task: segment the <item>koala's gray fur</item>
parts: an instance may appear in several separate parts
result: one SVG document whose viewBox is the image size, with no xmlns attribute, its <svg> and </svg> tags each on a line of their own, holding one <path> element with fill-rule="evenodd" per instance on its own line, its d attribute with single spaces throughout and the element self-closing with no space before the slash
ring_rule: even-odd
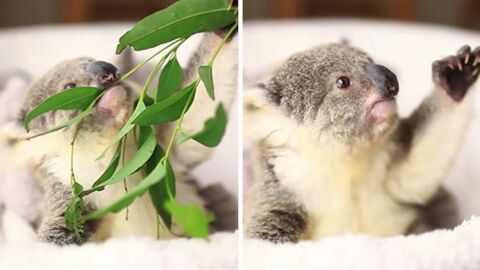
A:
<svg viewBox="0 0 480 270">
<path fill-rule="evenodd" d="M 42 217 L 42 221 L 37 231 L 38 236 L 41 241 L 53 243 L 61 246 L 71 244 L 73 243 L 80 244 L 89 239 L 95 231 L 98 224 L 96 221 L 90 221 L 85 224 L 85 234 L 83 239 L 77 239 L 65 226 L 65 219 L 64 212 L 67 208 L 71 199 L 71 191 L 70 187 L 61 183 L 60 181 L 49 178 L 47 183 L 43 185 L 46 196 L 43 201 Z M 95 209 L 86 207 L 91 211 Z"/>
<path fill-rule="evenodd" d="M 363 136 L 369 136 L 363 123 L 355 120 L 360 108 L 363 104 L 363 98 L 373 84 L 364 69 L 364 65 L 373 62 L 370 56 L 356 48 L 340 44 L 332 44 L 328 46 L 323 46 L 294 55 L 285 63 L 281 69 L 264 87 L 268 97 L 272 102 L 278 104 L 281 109 L 301 123 L 312 122 L 316 125 L 320 124 L 322 128 L 321 132 L 334 132 L 334 136 L 340 139 L 349 140 Z M 339 74 L 348 75 L 355 84 L 351 86 L 357 90 L 350 95 L 340 95 L 333 91 L 335 85 L 331 83 Z"/>
<path fill-rule="evenodd" d="M 362 79 L 364 72 L 360 67 L 362 62 L 373 62 L 369 56 L 361 51 L 337 44 L 320 49 L 315 49 L 294 55 L 289 59 L 277 74 L 265 85 L 268 95 L 271 100 L 282 108 L 289 114 L 293 115 L 297 120 L 302 122 L 306 120 L 315 118 L 324 101 L 328 92 L 331 92 L 331 86 L 327 83 L 330 78 L 324 74 L 331 74 L 332 72 L 349 74 L 358 76 L 362 85 L 362 89 L 367 89 L 369 81 Z"/>
<path fill-rule="evenodd" d="M 256 224 L 254 229 L 248 229 L 248 233 L 250 237 L 265 239 L 269 239 L 275 242 L 296 242 L 301 236 L 301 232 L 306 229 L 307 221 L 308 217 L 305 209 L 293 193 L 280 184 L 271 164 L 268 157 L 264 155 L 264 159 L 261 162 L 265 169 L 262 174 L 264 180 L 258 186 L 256 193 L 258 204 L 256 205 L 258 214 L 252 217 L 251 224 Z M 275 209 L 271 209 L 272 204 L 276 206 Z"/>
<path fill-rule="evenodd" d="M 48 130 L 78 115 L 79 111 L 53 111 L 45 114 L 31 122 L 29 135 L 25 133 L 22 127 L 24 118 L 27 113 L 47 98 L 61 91 L 68 91 L 68 85 L 101 87 L 109 89 L 96 105 L 93 113 L 84 120 L 79 130 L 75 145 L 74 169 L 77 181 L 86 188 L 90 187 L 106 168 L 115 150 L 111 148 L 103 159 L 96 160 L 97 156 L 107 147 L 130 116 L 139 91 L 136 83 L 124 82 L 118 84 L 111 78 L 120 76 L 113 65 L 85 57 L 62 62 L 32 84 L 23 105 L 21 114 L 16 122 L 5 125 L 0 131 L 0 149 L 13 158 L 1 161 L 3 166 L 26 166 L 33 170 L 45 193 L 41 220 L 38 230 L 38 239 L 60 245 L 80 243 L 91 240 L 101 241 L 111 237 L 132 236 L 157 236 L 157 228 L 155 210 L 148 195 L 138 198 L 129 208 L 129 221 L 125 220 L 125 213 L 109 214 L 97 222 L 87 222 L 82 241 L 78 241 L 66 227 L 64 215 L 71 198 L 70 179 L 70 144 L 75 129 L 73 126 L 35 139 L 25 140 L 26 137 Z M 199 85 L 194 102 L 185 116 L 182 126 L 183 131 L 192 134 L 201 130 L 206 119 L 212 117 L 218 104 L 222 103 L 227 110 L 231 107 L 236 90 L 237 72 L 237 38 L 227 43 L 216 59 L 214 74 L 217 98 L 214 102 L 209 98 L 203 84 Z M 188 181 L 190 172 L 195 165 L 207 159 L 212 150 L 196 142 L 190 141 L 180 145 L 174 144 L 170 160 L 177 179 L 176 196 L 177 200 L 183 203 L 191 203 L 203 206 L 210 203 L 209 199 L 204 200 L 198 193 L 200 189 Z M 199 66 L 207 63 L 222 38 L 212 33 L 206 33 L 189 63 L 183 85 L 187 85 L 194 79 Z M 109 205 L 125 193 L 123 183 L 107 186 L 103 192 L 89 194 L 85 200 L 87 211 L 92 211 Z M 157 128 L 158 143 L 165 147 L 175 124 L 171 123 Z M 133 133 L 128 133 L 125 151 L 127 159 L 136 151 L 136 144 Z M 176 226 L 174 220 L 173 233 L 165 229 L 160 229 L 160 237 L 167 238 L 184 233 Z M 127 185 L 131 187 L 143 179 L 142 173 L 138 172 L 127 179 Z M 217 204 L 229 203 L 230 196 L 224 196 Z M 226 195 L 226 190 L 215 188 L 217 192 Z M 222 229 L 233 229 L 229 222 L 228 227 L 218 226 Z M 96 73 L 105 71 L 105 75 Z"/>
<path fill-rule="evenodd" d="M 456 215 L 447 192 L 441 188 L 441 182 L 453 160 L 461 142 L 468 122 L 471 109 L 470 98 L 465 96 L 477 78 L 480 70 L 480 47 L 473 51 L 467 46 L 462 47 L 455 55 L 433 63 L 434 90 L 409 118 L 399 119 L 394 98 L 399 88 L 393 73 L 386 68 L 375 64 L 372 58 L 358 49 L 345 44 L 327 44 L 293 55 L 269 81 L 244 94 L 245 134 L 254 144 L 254 183 L 247 197 L 245 227 L 247 236 L 277 242 L 296 242 L 302 239 L 317 239 L 330 235 L 355 232 L 383 236 L 411 233 L 443 226 L 452 226 L 452 220 L 437 218 L 447 213 L 455 219 Z M 342 77 L 349 78 L 350 84 L 346 87 L 340 87 Z M 449 199 L 449 207 L 444 206 Z"/>
</svg>

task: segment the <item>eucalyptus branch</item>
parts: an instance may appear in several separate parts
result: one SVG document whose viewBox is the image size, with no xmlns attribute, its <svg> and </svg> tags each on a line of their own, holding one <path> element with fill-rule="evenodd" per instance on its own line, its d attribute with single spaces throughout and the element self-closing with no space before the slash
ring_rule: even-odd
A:
<svg viewBox="0 0 480 270">
<path fill-rule="evenodd" d="M 158 55 L 173 45 L 177 43 L 180 39 L 179 39 L 170 43 L 148 58 L 137 65 L 121 77 L 117 82 L 117 83 L 122 81 L 124 80 L 134 73 L 139 69 L 149 62 Z"/>
<path fill-rule="evenodd" d="M 71 145 L 70 158 L 70 174 L 71 172 L 70 182 L 72 197 L 70 204 L 65 213 L 66 217 L 70 216 L 70 227 L 67 222 L 67 228 L 70 228 L 73 232 L 78 242 L 82 242 L 83 225 L 84 227 L 82 217 L 84 209 L 84 204 L 81 195 L 83 188 L 77 181 L 75 176 L 74 167 L 74 160 L 75 144 L 81 124 L 84 123 L 82 119 L 75 127 L 70 145 Z"/>
<path fill-rule="evenodd" d="M 229 30 L 223 39 L 219 47 L 218 46 L 214 53 L 210 59 L 208 63 L 208 65 L 212 65 L 212 64 L 221 50 L 222 50 L 225 45 L 227 41 L 231 36 L 237 27 L 238 26 L 238 22 L 236 22 Z"/>
<path fill-rule="evenodd" d="M 162 48 L 123 75 L 116 83 L 122 82 L 163 52 L 164 54 L 149 74 L 141 90 L 139 99 L 131 116 L 109 145 L 97 159 L 103 158 L 112 145 L 117 145 L 117 149 L 106 169 L 89 189 L 85 190 L 77 181 L 74 168 L 75 146 L 78 135 L 85 118 L 92 114 L 94 107 L 107 91 L 96 87 L 77 87 L 68 91 L 63 91 L 48 98 L 26 115 L 24 122 L 25 127 L 28 132 L 30 122 L 44 113 L 57 110 L 79 110 L 79 114 L 71 119 L 49 130 L 24 138 L 28 140 L 57 131 L 70 126 L 74 126 L 70 157 L 70 179 L 72 199 L 65 213 L 66 227 L 74 233 L 79 243 L 84 232 L 85 222 L 125 208 L 128 216 L 128 207 L 134 199 L 156 185 L 162 189 L 152 200 L 157 210 L 157 237 L 160 237 L 160 224 L 170 227 L 173 216 L 189 236 L 208 238 L 208 227 L 211 217 L 197 206 L 187 206 L 176 202 L 174 197 L 175 175 L 168 162 L 176 137 L 180 131 L 186 113 L 194 100 L 199 83 L 203 81 L 209 96 L 214 100 L 212 65 L 215 59 L 237 27 L 237 8 L 233 7 L 233 1 L 189 0 L 182 0 L 141 20 L 120 38 L 116 52 L 120 53 L 129 46 L 137 51 L 164 45 Z M 209 60 L 208 66 L 199 67 L 198 78 L 191 83 L 185 91 L 174 92 L 181 85 L 182 70 L 176 59 L 177 49 L 193 34 L 222 28 L 234 23 Z M 123 180 L 126 194 L 111 205 L 87 214 L 83 198 L 93 192 L 101 191 L 108 185 L 112 185 Z M 197 134 L 202 134 L 203 139 L 191 135 L 184 140 L 193 139 L 209 147 L 217 146 L 224 133 L 218 131 L 224 130 L 226 125 L 226 115 L 220 103 L 214 117 L 205 121 L 204 128 Z M 168 123 L 174 121 L 175 125 L 165 152 L 155 139 L 155 131 L 151 125 Z M 146 100 L 152 80 L 162 67 L 167 71 L 160 75 L 160 82 L 153 104 Z M 144 180 L 129 189 L 127 185 L 127 177 L 146 164 L 149 169 L 141 172 L 144 176 Z M 137 151 L 126 163 L 126 147 L 128 135 L 132 128 Z M 137 140 L 137 126 L 149 126 L 148 132 L 143 138 L 147 138 L 140 144 Z M 162 151 L 163 157 L 158 153 L 152 157 L 154 150 Z M 121 157 L 122 170 L 116 170 Z M 199 24 L 186 23 L 195 18 Z M 160 88 L 165 89 L 165 93 L 158 93 Z M 179 218 L 188 214 L 188 220 Z M 208 134 L 215 127 L 215 133 Z"/>
<path fill-rule="evenodd" d="M 184 43 L 186 39 L 180 39 L 174 43 L 176 43 L 176 46 L 175 46 L 171 49 L 164 55 L 163 56 L 155 66 L 148 76 L 141 93 L 140 98 L 143 102 L 144 97 L 146 94 L 153 78 L 159 70 L 167 58 L 169 56 L 178 49 L 178 47 Z"/>
<path fill-rule="evenodd" d="M 180 127 L 187 110 L 188 106 L 191 102 L 196 93 L 196 89 L 199 83 L 200 83 L 200 79 L 199 78 L 193 83 L 195 84 L 194 89 L 190 94 L 187 102 L 183 109 L 181 114 L 179 120 L 177 120 L 176 124 L 171 136 L 170 137 L 168 145 L 164 156 L 160 161 L 166 167 L 166 163 L 170 155 L 171 150 L 176 137 L 179 130 L 180 132 Z M 173 192 L 170 189 L 168 185 L 167 186 L 167 190 L 169 197 L 170 200 L 174 200 Z"/>
<path fill-rule="evenodd" d="M 122 158 L 122 167 L 126 166 L 125 165 L 126 146 L 127 144 L 128 132 L 124 137 L 123 141 Z M 127 180 L 126 176 L 123 180 L 124 188 L 125 193 L 128 193 Z M 129 214 L 129 208 L 128 206 L 126 207 L 125 220 L 129 221 L 128 220 Z"/>
<path fill-rule="evenodd" d="M 181 131 L 181 125 L 187 110 L 192 100 L 196 93 L 196 90 L 201 80 L 198 76 L 197 79 L 193 82 L 195 86 L 193 87 L 194 89 L 190 94 L 186 103 L 179 118 L 176 122 L 176 124 L 171 136 L 170 137 L 169 142 L 164 156 L 160 161 L 165 165 L 169 157 L 176 137 L 179 131 Z M 233 33 L 237 27 L 239 23 L 235 23 L 230 29 L 223 39 L 221 43 L 217 48 L 214 53 L 211 57 L 208 63 L 209 65 L 213 65 L 212 64 L 218 55 L 225 45 L 227 41 Z M 171 190 L 167 186 L 167 190 L 170 200 L 175 200 Z"/>
<path fill-rule="evenodd" d="M 78 135 L 79 130 L 83 120 L 81 120 L 75 127 L 72 140 L 70 144 L 71 145 L 70 158 L 70 170 L 71 176 L 70 181 L 72 193 L 72 197 L 74 197 L 74 198 L 78 196 L 78 194 L 75 189 L 75 185 L 78 184 L 75 177 L 74 166 L 74 156 L 75 142 Z"/>
</svg>

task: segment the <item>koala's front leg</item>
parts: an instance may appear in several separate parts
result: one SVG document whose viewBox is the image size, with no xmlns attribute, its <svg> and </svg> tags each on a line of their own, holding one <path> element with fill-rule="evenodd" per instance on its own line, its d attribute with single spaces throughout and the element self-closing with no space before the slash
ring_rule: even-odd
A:
<svg viewBox="0 0 480 270">
<path fill-rule="evenodd" d="M 301 236 L 304 232 L 306 228 L 306 224 L 305 213 L 298 208 L 293 208 L 283 207 L 273 207 L 262 210 L 252 217 L 246 229 L 247 237 L 265 240 L 275 243 L 298 242 Z"/>
<path fill-rule="evenodd" d="M 407 203 L 426 204 L 437 192 L 455 157 L 463 140 L 465 131 L 470 119 L 472 100 L 466 96 L 479 75 L 480 67 L 480 46 L 472 52 L 469 46 L 464 46 L 454 55 L 434 62 L 432 68 L 435 87 L 433 93 L 427 98 L 422 103 L 409 118 L 402 120 L 397 131 L 394 142 L 398 148 L 396 161 L 391 170 L 387 183 L 387 188 L 395 198 Z"/>
<path fill-rule="evenodd" d="M 75 244 L 81 244 L 87 240 L 93 231 L 93 227 L 91 223 L 85 225 L 85 233 L 80 241 L 77 240 L 73 232 L 69 231 L 66 226 L 65 213 L 72 197 L 70 188 L 62 183 L 56 181 L 45 185 L 44 191 L 43 210 L 40 225 L 37 232 L 39 240 L 46 242 L 53 243 L 60 246 Z"/>
<path fill-rule="evenodd" d="M 307 229 L 308 221 L 308 216 L 303 206 L 297 202 L 299 201 L 292 193 L 282 186 L 278 179 L 276 178 L 271 165 L 267 165 L 264 169 L 265 179 L 259 179 L 261 182 L 256 184 L 250 193 L 249 204 L 248 208 L 253 212 L 248 214 L 245 226 L 246 237 L 261 239 L 277 243 L 294 242 L 298 242 Z"/>
</svg>

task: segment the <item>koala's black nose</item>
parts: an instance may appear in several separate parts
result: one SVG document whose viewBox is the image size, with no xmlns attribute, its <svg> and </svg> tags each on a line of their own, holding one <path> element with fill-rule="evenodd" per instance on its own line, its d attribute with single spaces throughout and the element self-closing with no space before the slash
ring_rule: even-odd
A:
<svg viewBox="0 0 480 270">
<path fill-rule="evenodd" d="M 90 63 L 87 67 L 87 72 L 88 72 L 95 77 L 98 83 L 102 86 L 107 87 L 111 85 L 117 80 L 119 79 L 120 75 L 116 67 L 109 63 L 102 61 L 97 61 Z"/>
<path fill-rule="evenodd" d="M 381 65 L 371 64 L 366 65 L 366 71 L 367 73 L 373 81 L 377 88 L 380 93 L 386 98 L 392 98 L 398 94 L 399 90 L 399 86 L 398 81 L 395 74 L 387 68 Z"/>
</svg>

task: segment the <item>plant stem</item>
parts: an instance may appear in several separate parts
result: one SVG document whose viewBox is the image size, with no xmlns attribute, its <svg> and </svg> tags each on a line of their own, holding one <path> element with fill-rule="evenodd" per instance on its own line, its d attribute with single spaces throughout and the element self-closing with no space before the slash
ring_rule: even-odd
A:
<svg viewBox="0 0 480 270">
<path fill-rule="evenodd" d="M 126 145 L 127 144 L 128 132 L 123 139 L 122 154 L 122 167 L 126 166 L 125 165 Z M 124 188 L 126 194 L 128 193 L 127 180 L 126 176 L 123 180 Z M 129 208 L 128 206 L 126 207 L 125 220 L 128 221 L 129 212 Z"/>
<path fill-rule="evenodd" d="M 227 41 L 233 33 L 237 27 L 238 26 L 238 22 L 231 27 L 229 31 L 225 36 L 222 41 L 220 45 L 215 51 L 211 58 L 210 59 L 208 63 L 208 65 L 212 65 L 217 56 L 226 43 Z"/>
<path fill-rule="evenodd" d="M 153 78 L 160 68 L 167 58 L 168 57 L 174 52 L 178 49 L 178 47 L 184 43 L 186 39 L 181 39 L 176 42 L 176 45 L 172 48 L 164 55 L 162 57 L 151 72 L 150 73 L 145 83 L 140 96 L 140 98 L 142 101 L 148 89 Z"/>
<path fill-rule="evenodd" d="M 70 144 L 71 145 L 70 162 L 70 168 L 71 176 L 70 180 L 72 195 L 73 198 L 76 198 L 78 194 L 76 194 L 74 187 L 74 186 L 77 182 L 76 181 L 74 170 L 74 153 L 75 143 L 80 127 L 83 122 L 84 121 L 80 121 L 77 126 L 76 126 L 74 131 L 72 140 Z"/>
<path fill-rule="evenodd" d="M 174 41 L 169 44 L 161 49 L 157 52 L 148 58 L 137 65 L 120 78 L 117 82 L 118 83 L 124 80 L 146 64 L 154 58 L 159 54 L 168 48 L 180 41 L 180 39 L 175 41 Z"/>
<path fill-rule="evenodd" d="M 181 124 L 186 113 L 187 107 L 188 109 L 188 104 L 190 104 L 196 92 L 196 89 L 201 81 L 198 77 L 194 83 L 195 83 L 194 90 L 191 92 L 185 105 L 180 116 L 179 120 L 177 120 L 176 125 L 170 138 L 169 141 L 167 148 L 165 152 L 165 156 L 163 157 L 161 161 L 165 162 L 164 160 L 168 159 L 176 136 L 179 130 L 180 132 L 181 128 Z"/>
<path fill-rule="evenodd" d="M 198 76 L 194 83 L 195 83 L 194 90 L 191 92 L 187 102 L 183 109 L 179 119 L 177 121 L 174 129 L 171 136 L 164 156 L 160 161 L 165 166 L 168 159 L 176 137 L 178 133 L 181 129 L 181 125 L 182 123 L 188 107 L 195 95 L 198 86 L 201 80 Z M 215 51 L 211 58 L 209 60 L 208 65 L 212 65 L 219 53 L 226 43 L 228 39 L 232 34 L 238 25 L 236 22 L 230 29 L 223 39 L 219 47 Z M 167 192 L 170 200 L 174 200 L 173 192 L 170 189 L 169 185 L 167 185 Z"/>
<path fill-rule="evenodd" d="M 156 56 L 167 48 L 174 44 L 176 45 L 172 48 L 164 55 L 162 57 L 148 76 L 146 81 L 141 92 L 137 106 L 142 102 L 148 90 L 150 85 L 153 78 L 159 70 L 167 58 L 173 53 L 175 53 L 179 46 L 183 44 L 186 39 L 180 39 L 174 42 L 173 42 L 146 60 L 144 61 L 129 72 L 120 78 L 119 81 L 123 80 L 132 74 L 142 66 L 144 65 Z M 127 133 L 123 139 L 122 164 L 123 167 L 125 160 L 126 140 L 128 135 Z M 124 185 L 125 192 L 128 193 L 128 189 L 126 181 L 126 177 L 123 181 Z M 127 205 L 126 210 L 126 214 L 125 218 L 128 222 L 129 209 Z M 157 227 L 159 224 L 157 221 Z"/>
<path fill-rule="evenodd" d="M 177 120 L 175 127 L 169 140 L 169 142 L 164 156 L 160 161 L 164 166 L 168 166 L 167 165 L 166 163 L 169 157 L 175 139 L 177 134 L 181 129 L 180 127 L 188 107 L 188 106 L 195 95 L 197 86 L 198 87 L 199 82 L 201 81 L 198 77 L 194 82 L 195 84 L 194 88 L 190 94 L 187 102 L 183 109 L 181 114 L 179 120 Z M 174 198 L 173 193 L 170 189 L 169 185 L 165 185 L 167 186 L 167 192 L 170 200 L 174 202 Z"/>
<path fill-rule="evenodd" d="M 177 119 L 176 125 L 171 136 L 164 156 L 161 161 L 165 162 L 164 160 L 168 159 L 175 138 L 178 132 L 181 128 L 181 124 L 183 120 L 187 108 L 190 103 L 196 92 L 196 89 L 200 82 L 200 78 L 198 76 L 197 78 L 194 82 L 195 84 L 194 89 L 190 95 L 188 100 L 185 106 L 184 107 L 179 119 L 178 121 Z M 230 29 L 229 31 L 222 41 L 220 45 L 215 51 L 211 58 L 209 60 L 208 65 L 212 65 L 213 61 L 215 60 L 219 53 L 226 43 L 226 42 L 238 25 L 238 23 L 235 23 Z"/>
</svg>

